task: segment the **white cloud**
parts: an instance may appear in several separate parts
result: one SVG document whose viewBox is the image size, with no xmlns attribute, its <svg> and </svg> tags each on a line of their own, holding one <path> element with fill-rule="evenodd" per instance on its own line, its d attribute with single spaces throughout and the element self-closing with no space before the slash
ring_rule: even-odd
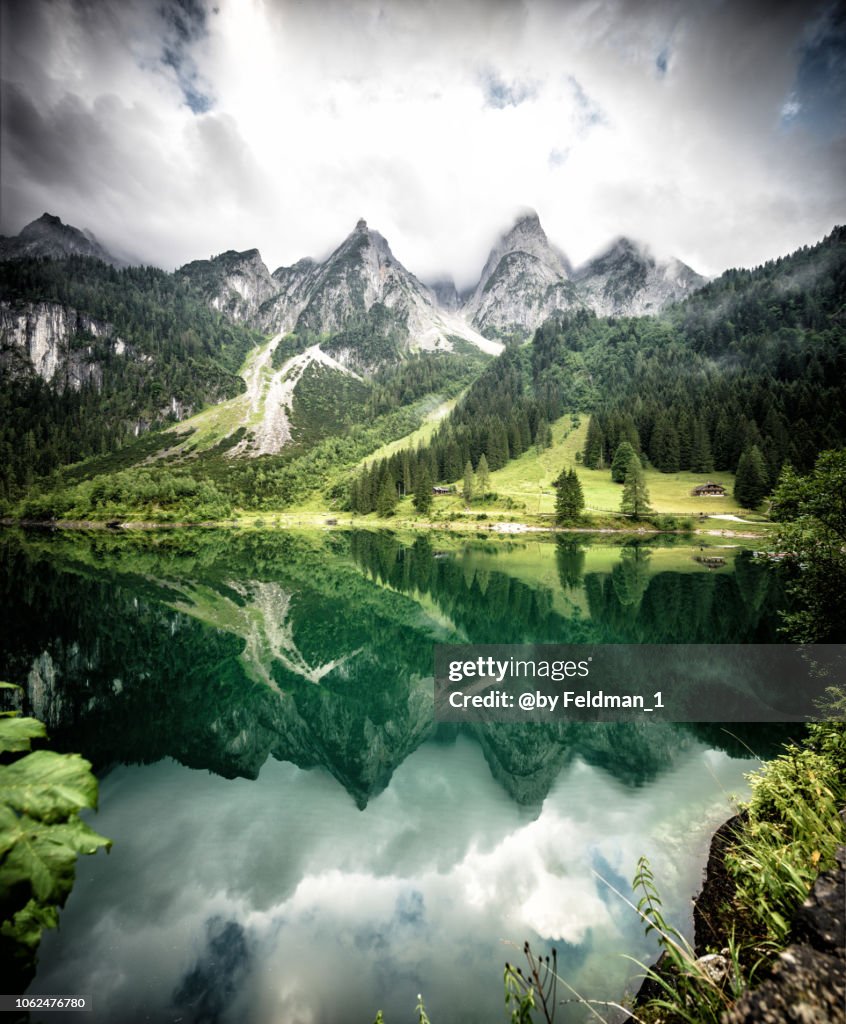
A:
<svg viewBox="0 0 846 1024">
<path fill-rule="evenodd" d="M 490 995 L 490 1016 L 500 1009 L 499 971 L 505 958 L 519 962 L 525 938 L 538 950 L 557 942 L 564 976 L 580 990 L 598 998 L 614 997 L 632 970 L 621 952 L 650 956 L 640 921 L 595 877 L 594 870 L 626 891 L 639 855 L 651 857 L 669 919 L 684 927 L 711 829 L 731 811 L 724 793 L 746 789 L 741 775 L 750 765 L 693 743 L 677 753 L 672 770 L 639 787 L 628 787 L 577 759 L 564 769 L 542 807 L 522 808 L 511 801 L 493 779 L 479 745 L 461 737 L 453 745 L 424 744 L 398 768 L 389 787 L 360 812 L 330 774 L 268 760 L 257 781 L 228 780 L 166 762 L 143 767 L 120 767 L 102 780 L 96 827 L 115 841 L 109 857 L 84 858 L 59 931 L 45 937 L 35 992 L 70 990 L 95 993 L 101 1014 L 164 1017 L 172 995 L 196 967 L 205 969 L 212 958 L 204 945 L 211 921 L 228 922 L 244 937 L 244 961 L 233 964 L 233 984 L 216 963 L 215 976 L 228 1001 L 220 1020 L 370 1020 L 381 1005 L 389 1019 L 408 1015 L 422 990 L 433 1016 L 438 1001 L 457 1020 L 483 1015 L 482 999 Z"/>
<path fill-rule="evenodd" d="M 362 215 L 385 235 L 408 268 L 423 278 L 450 271 L 465 285 L 475 281 L 491 243 L 520 207 L 535 207 L 550 237 L 578 263 L 621 232 L 646 241 L 663 254 L 674 253 L 706 273 L 755 262 L 818 238 L 844 217 L 843 160 L 835 141 L 806 132 L 791 100 L 808 26 L 820 14 L 804 5 L 721 5 L 603 2 L 449 3 L 274 3 L 269 0 L 219 0 L 216 13 L 187 3 L 195 18 L 181 36 L 157 5 L 137 2 L 115 6 L 12 0 L 4 6 L 4 106 L 18 114 L 7 120 L 3 142 L 3 231 L 13 232 L 46 209 L 96 233 L 108 246 L 169 267 L 228 248 L 259 247 L 270 268 L 331 250 Z"/>
</svg>

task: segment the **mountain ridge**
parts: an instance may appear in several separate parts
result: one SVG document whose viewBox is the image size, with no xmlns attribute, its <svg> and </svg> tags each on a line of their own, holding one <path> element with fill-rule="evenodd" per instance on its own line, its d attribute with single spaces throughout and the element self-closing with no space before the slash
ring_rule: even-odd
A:
<svg viewBox="0 0 846 1024">
<path fill-rule="evenodd" d="M 678 260 L 656 261 L 647 246 L 622 236 L 577 268 L 547 236 L 536 211 L 526 209 L 494 243 L 474 287 L 459 292 L 449 278 L 426 284 L 397 260 L 387 239 L 361 219 L 324 261 L 306 257 L 270 272 L 258 249 L 228 250 L 208 259 L 192 260 L 173 271 L 198 286 L 211 308 L 233 321 L 270 334 L 295 333 L 321 338 L 353 327 L 372 331 L 372 308 L 378 305 L 382 323 L 386 310 L 399 346 L 394 359 L 405 351 L 454 350 L 464 342 L 492 355 L 500 350 L 503 337 L 528 338 L 546 319 L 581 307 L 602 315 L 640 315 L 657 312 L 705 284 L 706 279 Z M 121 263 L 88 232 L 62 222 L 47 212 L 12 238 L 0 238 L 0 259 L 42 258 L 59 259 L 81 254 L 119 267 Z"/>
<path fill-rule="evenodd" d="M 74 255 L 82 255 L 101 260 L 114 266 L 126 265 L 105 249 L 91 232 L 62 222 L 58 216 L 45 212 L 42 216 L 24 226 L 17 236 L 0 236 L 0 260 L 17 259 L 28 257 L 59 259 Z"/>
<path fill-rule="evenodd" d="M 243 507 L 284 508 L 321 485 L 333 502 L 345 500 L 348 466 L 419 428 L 422 416 L 438 403 L 450 420 L 433 428 L 435 443 L 413 455 L 436 482 L 454 483 L 484 453 L 491 471 L 549 441 L 549 428 L 566 410 L 594 413 L 603 436 L 599 465 L 613 458 L 624 419 L 654 470 L 732 471 L 742 453 L 758 447 L 768 479 L 774 480 L 786 457 L 802 470 L 812 464 L 814 453 L 845 434 L 841 391 L 843 347 L 844 230 L 837 229 L 820 243 L 751 271 L 729 271 L 656 317 L 599 317 L 583 305 L 547 322 L 527 346 L 511 344 L 487 368 L 460 355 L 401 354 L 391 307 L 357 296 L 368 317 L 325 337 L 278 333 L 270 340 L 212 310 L 200 288 L 155 268 L 112 269 L 93 259 L 0 261 L 0 291 L 10 309 L 4 376 L 1 441 L 10 466 L 0 487 L 13 500 L 41 474 L 99 452 L 104 458 L 68 471 L 62 480 L 88 480 L 126 466 L 133 470 L 118 482 L 128 496 L 107 506 L 114 510 L 160 495 L 172 515 L 184 513 L 168 482 L 175 473 L 192 494 L 209 484 L 206 513 L 214 518 L 226 507 L 219 485 Z M 287 277 L 307 286 L 316 306 L 330 301 L 335 284 L 345 291 L 369 258 L 387 281 L 398 274 L 386 244 L 361 225 L 331 267 L 306 259 Z M 632 265 L 647 275 L 652 265 L 632 240 L 618 239 L 591 265 L 572 272 L 613 292 Z M 62 321 L 65 339 L 51 352 L 20 317 L 22 307 L 43 302 L 46 294 L 78 314 Z M 100 518 L 108 509 L 82 485 L 60 502 L 32 499 L 28 514 Z M 268 284 L 259 252 L 224 253 L 211 270 L 240 270 Z M 367 480 L 367 511 L 384 488 L 384 466 Z M 121 448 L 123 439 L 170 421 L 171 429 Z M 253 306 L 267 314 L 273 301 L 250 293 Z M 401 465 L 404 495 L 414 479 Z M 443 402 L 470 388 L 454 409 Z M 34 343 L 40 367 L 26 365 Z M 409 274 L 396 288 L 418 286 Z"/>
</svg>

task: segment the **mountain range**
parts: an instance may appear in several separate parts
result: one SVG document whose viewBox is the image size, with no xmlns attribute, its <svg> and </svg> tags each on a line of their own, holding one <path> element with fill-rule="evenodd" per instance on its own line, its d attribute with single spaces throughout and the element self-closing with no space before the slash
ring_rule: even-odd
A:
<svg viewBox="0 0 846 1024">
<path fill-rule="evenodd" d="M 18 259 L 28 257 L 60 259 L 73 255 L 80 255 L 95 258 L 116 266 L 123 265 L 123 261 L 116 259 L 100 244 L 92 233 L 63 223 L 58 217 L 45 212 L 41 217 L 25 226 L 16 237 L 0 236 L 0 260 Z"/>
<path fill-rule="evenodd" d="M 549 241 L 535 212 L 524 214 L 494 245 L 474 289 L 462 296 L 449 279 L 424 285 L 395 258 L 385 238 L 360 219 L 352 232 L 323 263 L 306 258 L 270 273 L 256 250 L 239 253 L 230 251 L 210 260 L 189 263 L 177 272 L 202 286 L 212 307 L 266 332 L 294 332 L 322 336 L 342 330 L 352 320 L 366 321 L 374 307 L 387 309 L 409 348 L 421 350 L 454 349 L 464 341 L 490 353 L 500 350 L 499 340 L 514 336 L 526 339 L 549 317 L 583 307 L 602 315 L 641 315 L 655 312 L 706 284 L 706 279 L 676 259 L 659 264 L 646 247 L 621 237 L 607 250 L 575 270 L 565 255 Z"/>
<path fill-rule="evenodd" d="M 195 260 L 178 269 L 175 275 L 199 287 L 212 309 L 264 333 L 306 335 L 324 341 L 353 325 L 383 333 L 390 326 L 397 351 L 453 351 L 467 344 L 493 355 L 501 349 L 501 339 L 516 336 L 525 339 L 550 316 L 582 307 L 601 315 L 640 315 L 656 312 L 702 286 L 706 279 L 678 260 L 658 263 L 646 247 L 622 237 L 607 250 L 575 270 L 565 255 L 549 241 L 535 212 L 525 213 L 494 245 L 474 289 L 462 296 L 448 279 L 425 285 L 395 258 L 386 239 L 363 220 L 323 262 L 307 258 L 270 272 L 257 249 L 225 252 L 209 260 Z M 0 259 L 49 258 L 83 255 L 120 265 L 90 233 L 62 223 L 59 218 L 46 213 L 12 238 L 0 238 Z M 339 361 L 358 363 L 357 369 L 373 369 L 342 345 L 337 345 Z"/>
<path fill-rule="evenodd" d="M 283 508 L 331 477 L 332 499 L 346 500 L 348 482 L 337 473 L 421 427 L 426 417 L 446 417 L 435 433 L 429 468 L 434 479 L 452 482 L 485 452 L 491 470 L 548 438 L 549 426 L 568 410 L 592 411 L 605 428 L 597 459 L 610 459 L 622 422 L 652 465 L 666 472 L 687 464 L 733 471 L 744 449 L 762 450 L 772 480 L 786 459 L 803 468 L 812 462 L 814 449 L 846 432 L 837 384 L 843 352 L 844 231 L 837 228 L 825 241 L 750 271 L 730 270 L 709 283 L 678 260 L 656 261 L 646 248 L 624 237 L 582 266 L 574 266 L 547 237 L 535 213 L 526 213 L 496 241 L 474 288 L 460 294 L 449 279 L 425 283 L 401 265 L 384 237 L 361 220 L 327 259 L 302 259 L 270 272 L 258 250 L 228 251 L 169 272 L 148 266 L 119 266 L 93 237 L 46 214 L 0 247 L 0 500 L 15 501 L 37 481 L 70 464 L 101 454 L 104 460 L 68 470 L 67 481 L 153 465 L 185 475 L 189 488 L 208 478 L 240 502 Z M 258 479 L 248 464 L 257 456 L 270 456 Z M 391 464 L 393 476 L 402 469 L 405 495 L 415 472 Z M 89 509 L 87 490 L 68 506 Z"/>
</svg>

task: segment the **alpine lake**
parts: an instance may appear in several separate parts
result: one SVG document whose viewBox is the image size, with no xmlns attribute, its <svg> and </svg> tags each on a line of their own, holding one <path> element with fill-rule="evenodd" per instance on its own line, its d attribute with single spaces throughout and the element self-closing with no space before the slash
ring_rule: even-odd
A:
<svg viewBox="0 0 846 1024">
<path fill-rule="evenodd" d="M 86 994 L 94 1004 L 87 1021 L 262 1024 L 371 1024 L 380 1008 L 387 1024 L 413 1021 L 419 992 L 433 1024 L 504 1023 L 504 961 L 524 965 L 523 942 L 541 955 L 557 949 L 560 976 L 586 999 L 617 1001 L 638 989 L 644 965 L 655 960 L 656 944 L 626 900 L 639 856 L 649 857 L 669 920 L 691 935 L 691 900 L 699 889 L 711 834 L 748 790 L 745 777 L 785 734 L 783 727 L 609 723 L 436 724 L 432 713 L 434 643 L 778 643 L 779 575 L 739 546 L 712 547 L 705 565 L 692 538 L 656 539 L 418 534 L 357 531 L 290 532 L 222 530 L 3 532 L 1 677 L 25 686 L 20 708 L 46 722 L 52 749 L 83 753 L 100 779 L 99 811 L 85 818 L 114 843 L 111 853 L 82 858 L 58 930 L 45 932 L 29 994 Z M 559 1024 L 587 1019 L 586 1006 L 570 1001 L 556 1013 Z M 30 1020 L 79 1019 L 53 1011 Z M 608 1021 L 623 1015 L 599 1006 Z"/>
</svg>

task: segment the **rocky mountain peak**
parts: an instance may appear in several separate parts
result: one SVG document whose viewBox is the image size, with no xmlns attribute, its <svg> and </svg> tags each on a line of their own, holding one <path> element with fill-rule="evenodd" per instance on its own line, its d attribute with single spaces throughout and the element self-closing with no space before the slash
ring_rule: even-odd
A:
<svg viewBox="0 0 846 1024">
<path fill-rule="evenodd" d="M 342 264 L 348 268 L 355 263 L 367 264 L 374 268 L 378 266 L 391 265 L 399 266 L 386 239 L 379 232 L 368 227 L 367 223 L 362 217 L 356 224 L 355 228 L 327 260 L 327 265 Z"/>
<path fill-rule="evenodd" d="M 577 304 L 570 281 L 570 265 L 563 253 L 550 243 L 535 211 L 529 209 L 519 216 L 511 228 L 498 239 L 487 260 L 478 283 L 465 308 L 476 328 L 490 335 L 529 334 L 544 320 Z"/>
<path fill-rule="evenodd" d="M 24 236 L 38 230 L 40 225 L 61 228 L 65 227 L 59 217 L 46 212 L 37 219 L 24 227 L 18 235 Z"/>
<path fill-rule="evenodd" d="M 80 255 L 98 259 L 114 265 L 122 265 L 98 241 L 92 233 L 63 223 L 59 217 L 45 212 L 42 216 L 26 225 L 16 237 L 0 238 L 0 259 L 15 259 L 33 257 L 60 259 L 73 255 Z"/>
<path fill-rule="evenodd" d="M 642 247 L 638 246 L 634 241 L 625 236 L 619 236 L 612 244 L 608 250 L 608 254 L 631 255 L 642 255 Z"/>
<path fill-rule="evenodd" d="M 666 262 L 658 262 L 648 248 L 624 236 L 620 236 L 606 249 L 577 269 L 573 276 L 583 299 L 598 315 L 620 315 L 637 316 L 656 313 L 668 303 L 678 301 L 694 290 L 705 284 L 705 279 L 679 260 L 673 259 Z"/>
<path fill-rule="evenodd" d="M 512 227 L 506 234 L 502 236 L 502 240 L 514 247 L 525 241 L 532 241 L 536 239 L 548 244 L 547 236 L 540 222 L 538 214 L 534 210 L 529 210 L 517 218 Z"/>
<path fill-rule="evenodd" d="M 234 320 L 242 322 L 251 322 L 264 302 L 273 297 L 277 290 L 277 285 L 271 277 L 257 248 L 243 251 L 228 250 L 208 260 L 197 260 L 183 266 L 177 273 L 190 280 L 203 291 L 213 309 L 225 313 Z"/>
</svg>

